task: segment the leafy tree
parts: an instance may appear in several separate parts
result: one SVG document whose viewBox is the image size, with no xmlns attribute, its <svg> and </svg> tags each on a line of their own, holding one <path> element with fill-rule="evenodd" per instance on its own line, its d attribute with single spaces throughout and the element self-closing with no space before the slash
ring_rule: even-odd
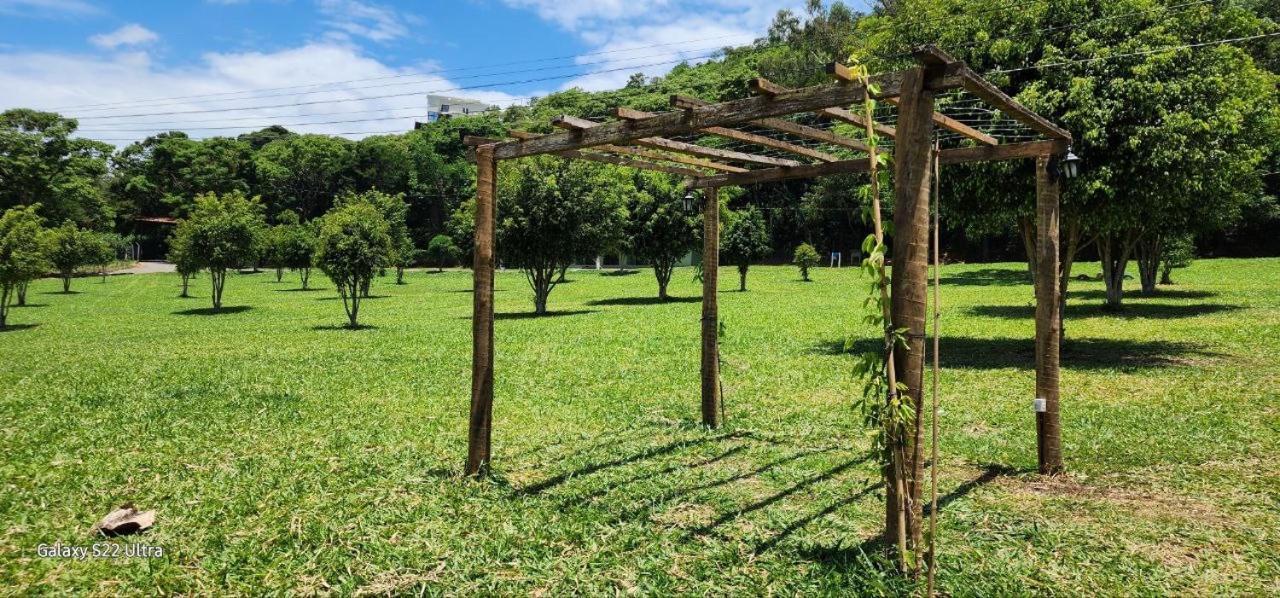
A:
<svg viewBox="0 0 1280 598">
<path fill-rule="evenodd" d="M 227 271 L 254 263 L 260 254 L 263 234 L 266 227 L 262 205 L 257 197 L 249 198 L 239 191 L 221 195 L 209 193 L 198 196 L 190 216 L 179 221 L 174 235 L 180 239 L 189 234 L 189 248 L 193 262 L 209 272 L 212 285 L 212 305 L 215 310 L 221 308 Z"/>
<path fill-rule="evenodd" d="M 519 268 L 523 271 L 534 293 L 535 313 L 546 314 L 548 296 L 557 284 L 557 274 L 575 258 L 598 251 L 605 229 L 618 229 L 622 216 L 622 192 L 614 171 L 591 164 L 564 160 L 548 156 L 523 160 L 511 164 L 500 172 L 498 206 L 497 249 L 504 262 Z"/>
<path fill-rule="evenodd" d="M 90 245 L 86 263 L 97 267 L 104 283 L 108 273 L 108 268 L 115 262 L 117 257 L 131 242 L 129 238 L 113 232 L 94 232 L 93 241 Z"/>
<path fill-rule="evenodd" d="M 44 231 L 45 254 L 47 258 L 62 279 L 64 293 L 70 293 L 71 280 L 78 268 L 90 264 L 98 255 L 100 239 L 94 232 L 79 229 L 74 223 L 68 220 L 58 227 Z"/>
<path fill-rule="evenodd" d="M 404 269 L 411 265 L 416 256 L 416 248 L 410 235 L 407 223 L 408 208 L 402 193 L 390 194 L 374 189 L 360 193 L 344 193 L 337 198 L 336 205 L 340 207 L 352 203 L 369 203 L 379 211 L 388 225 L 388 232 L 392 240 L 392 249 L 386 256 L 386 261 L 383 267 L 395 266 L 397 275 L 397 284 L 404 284 Z M 365 297 L 369 296 L 369 280 L 365 281 L 360 293 Z"/>
<path fill-rule="evenodd" d="M 762 212 L 756 206 L 750 206 L 745 210 L 738 213 L 730 222 L 724 233 L 723 251 L 726 264 L 737 265 L 740 279 L 739 291 L 745 291 L 748 272 L 751 262 L 764 257 L 770 250 L 770 238 Z"/>
<path fill-rule="evenodd" d="M 353 142 L 342 138 L 309 134 L 287 136 L 268 143 L 257 152 L 254 159 L 260 188 L 266 205 L 272 213 L 287 209 L 295 211 L 306 221 L 327 211 L 335 197 L 341 192 L 351 188 L 354 163 Z"/>
<path fill-rule="evenodd" d="M 246 142 L 224 137 L 195 140 L 180 132 L 165 132 L 126 146 L 113 156 L 109 188 L 119 214 L 128 219 L 144 216 L 184 216 L 191 208 L 196 195 L 209 192 L 221 194 L 237 191 L 248 193 L 254 179 L 252 147 Z"/>
<path fill-rule="evenodd" d="M 25 294 L 25 285 L 45 273 L 48 263 L 44 252 L 45 246 L 42 240 L 42 219 L 38 214 L 40 204 L 7 209 L 0 218 L 0 329 L 5 328 L 11 302 L 15 294 Z"/>
<path fill-rule="evenodd" d="M 431 239 L 426 250 L 428 258 L 436 263 L 438 271 L 442 272 L 447 263 L 454 261 L 458 258 L 460 251 L 450 236 L 443 234 L 439 234 Z"/>
<path fill-rule="evenodd" d="M 169 239 L 169 252 L 166 259 L 175 265 L 175 269 L 180 276 L 182 281 L 181 298 L 189 298 L 189 282 L 203 267 L 203 263 L 196 252 L 194 245 L 194 227 L 178 227 Z"/>
<path fill-rule="evenodd" d="M 1174 269 L 1189 267 L 1195 256 L 1195 246 L 1192 237 L 1184 235 L 1171 238 L 1165 244 L 1162 250 L 1160 262 L 1161 277 L 1160 284 L 1165 285 L 1170 285 L 1174 284 L 1171 278 L 1171 274 Z"/>
<path fill-rule="evenodd" d="M 697 220 L 682 209 L 684 191 L 677 182 L 666 176 L 645 172 L 636 172 L 633 177 L 636 192 L 631 195 L 628 207 L 629 216 L 626 229 L 631 250 L 637 257 L 648 262 L 653 266 L 658 285 L 658 297 L 662 300 L 669 300 L 668 287 L 675 264 L 693 248 L 698 234 Z"/>
<path fill-rule="evenodd" d="M 239 135 L 237 140 L 248 144 L 255 153 L 268 144 L 274 141 L 294 136 L 296 135 L 283 126 L 276 125 L 272 125 L 259 130 Z"/>
<path fill-rule="evenodd" d="M 389 255 L 395 250 L 390 233 L 390 226 L 379 209 L 373 203 L 362 201 L 351 201 L 336 207 L 321 219 L 318 229 L 315 262 L 336 285 L 349 321 L 349 328 L 357 328 L 362 293 L 377 270 L 385 266 Z"/>
<path fill-rule="evenodd" d="M 301 223 L 294 212 L 286 212 L 276 217 L 280 223 L 272 229 L 272 250 L 278 268 L 288 268 L 299 273 L 302 290 L 308 290 L 311 271 L 314 261 L 316 241 L 316 227 L 314 223 Z"/>
<path fill-rule="evenodd" d="M 12 109 L 0 113 L 0 209 L 41 204 L 41 216 L 55 221 L 72 220 L 78 223 L 108 222 L 114 217 L 100 183 L 107 172 L 107 158 L 113 149 L 108 144 L 72 136 L 78 127 L 77 121 L 57 114 L 26 109 Z"/>
<path fill-rule="evenodd" d="M 810 282 L 809 270 L 820 265 L 820 256 L 814 247 L 810 244 L 804 243 L 795 248 L 793 259 L 793 263 L 799 268 L 802 278 L 806 282 Z"/>
</svg>

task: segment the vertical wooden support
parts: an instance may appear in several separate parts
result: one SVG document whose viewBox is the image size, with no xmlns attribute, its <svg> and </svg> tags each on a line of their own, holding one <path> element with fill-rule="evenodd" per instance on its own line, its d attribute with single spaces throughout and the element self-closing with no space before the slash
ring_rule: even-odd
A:
<svg viewBox="0 0 1280 598">
<path fill-rule="evenodd" d="M 1060 186 L 1054 158 L 1048 156 L 1039 156 L 1036 163 L 1037 272 L 1035 277 L 1036 299 L 1036 398 L 1035 402 L 1039 472 L 1049 475 L 1063 471 L 1059 416 L 1059 354 L 1061 334 L 1059 291 L 1059 236 Z"/>
<path fill-rule="evenodd" d="M 718 428 L 721 424 L 721 416 L 718 343 L 718 297 L 719 237 L 719 213 L 718 188 L 711 187 L 704 190 L 703 207 L 703 249 L 702 253 L 703 283 L 701 330 L 701 410 L 703 426 Z"/>
<path fill-rule="evenodd" d="M 468 458 L 465 472 L 466 476 L 481 476 L 487 473 L 490 461 L 493 391 L 493 343 L 494 313 L 493 304 L 495 256 L 494 252 L 495 212 L 497 162 L 494 158 L 493 147 L 485 145 L 476 149 L 477 183 L 475 215 L 473 281 L 473 372 L 468 445 Z"/>
<path fill-rule="evenodd" d="M 895 186 L 894 227 L 892 251 L 892 327 L 897 330 L 905 330 L 906 346 L 893 351 L 898 383 L 907 385 L 908 400 L 914 406 L 915 420 L 908 423 L 905 437 L 891 439 L 892 449 L 898 452 L 899 467 L 895 468 L 905 478 L 902 485 L 905 496 L 905 531 L 909 550 L 918 551 L 922 540 L 923 422 L 923 373 L 924 369 L 927 284 L 927 259 L 929 247 L 929 214 L 934 96 L 924 85 L 925 73 L 921 67 L 906 72 L 902 81 L 894 156 Z M 896 489 L 890 483 L 886 506 L 886 539 L 899 538 Z"/>
</svg>

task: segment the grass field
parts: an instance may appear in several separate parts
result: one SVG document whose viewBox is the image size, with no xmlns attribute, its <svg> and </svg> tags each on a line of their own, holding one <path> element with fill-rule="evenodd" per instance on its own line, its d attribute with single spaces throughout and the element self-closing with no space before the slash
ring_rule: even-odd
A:
<svg viewBox="0 0 1280 598">
<path fill-rule="evenodd" d="M 757 267 L 744 294 L 729 269 L 721 275 L 727 427 L 714 433 L 698 429 L 698 288 L 689 269 L 676 271 L 672 303 L 656 303 L 649 271 L 617 277 L 578 271 L 551 295 L 551 317 L 529 318 L 530 291 L 518 272 L 498 275 L 494 481 L 462 480 L 470 373 L 470 273 L 412 273 L 405 287 L 381 278 L 360 315 L 371 328 L 350 332 L 333 288 L 304 293 L 266 273 L 230 277 L 224 313 L 209 314 L 207 279 L 196 281 L 196 299 L 179 299 L 176 275 L 156 274 L 77 280 L 72 295 L 60 294 L 57 280 L 39 280 L 0 343 L 0 593 L 494 593 L 794 594 L 907 591 L 862 550 L 881 524 L 882 496 L 850 403 L 856 390 L 842 346 L 847 335 L 872 336 L 860 322 L 863 282 L 856 270 L 817 270 L 814 283 L 801 283 L 794 269 Z M 1174 274 L 1179 283 L 1151 299 L 1131 295 L 1123 313 L 1103 311 L 1101 282 L 1073 282 L 1063 361 L 1064 451 L 1070 475 L 1050 481 L 1034 475 L 1032 293 L 1021 264 L 948 266 L 944 272 L 940 587 L 949 594 L 1276 594 L 1280 580 L 1280 260 L 1211 260 Z M 91 544 L 90 525 L 125 500 L 159 512 L 155 529 L 118 542 L 163 546 L 165 557 L 151 560 L 62 560 L 37 557 L 38 544 Z"/>
</svg>

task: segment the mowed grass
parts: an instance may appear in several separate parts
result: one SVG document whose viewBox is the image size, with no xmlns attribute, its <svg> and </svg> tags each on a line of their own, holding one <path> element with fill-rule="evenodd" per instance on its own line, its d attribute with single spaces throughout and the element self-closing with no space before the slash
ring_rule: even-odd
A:
<svg viewBox="0 0 1280 598">
<path fill-rule="evenodd" d="M 404 287 L 379 278 L 361 314 L 369 329 L 344 331 L 342 307 L 330 285 L 305 293 L 265 272 L 229 278 L 224 313 L 208 313 L 207 278 L 192 286 L 197 298 L 179 299 L 176 275 L 152 274 L 76 280 L 70 296 L 52 279 L 33 284 L 30 307 L 15 309 L 0 347 L 0 593 L 187 594 L 329 593 L 674 594 L 838 594 L 917 591 L 883 570 L 870 543 L 883 521 L 883 498 L 851 400 L 860 388 L 850 377 L 844 339 L 875 336 L 861 321 L 865 282 L 856 270 L 819 269 L 807 285 L 791 267 L 754 267 L 746 293 L 737 293 L 735 271 L 721 271 L 726 427 L 711 433 L 697 427 L 699 287 L 690 268 L 676 271 L 672 302 L 658 303 L 650 271 L 616 277 L 577 271 L 551 295 L 551 317 L 530 318 L 531 294 L 518 271 L 498 274 L 494 480 L 461 479 L 470 383 L 470 274 L 413 272 Z M 1035 475 L 1032 293 L 1021 264 L 947 266 L 944 271 L 939 587 L 949 595 L 1280 593 L 1280 260 L 1199 260 L 1156 298 L 1132 296 L 1119 314 L 1102 310 L 1101 283 L 1073 281 L 1062 371 L 1064 446 L 1069 475 L 1051 480 Z M 39 544 L 91 545 L 90 525 L 125 500 L 159 512 L 156 528 L 115 542 L 158 545 L 167 552 L 160 559 L 64 560 L 37 557 Z M 1080 264 L 1076 272 L 1096 274 L 1097 264 Z"/>
</svg>

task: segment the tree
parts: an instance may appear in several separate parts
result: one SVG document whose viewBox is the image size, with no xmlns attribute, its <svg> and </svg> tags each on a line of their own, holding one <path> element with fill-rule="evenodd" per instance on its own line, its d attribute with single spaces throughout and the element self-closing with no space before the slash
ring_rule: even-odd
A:
<svg viewBox="0 0 1280 598">
<path fill-rule="evenodd" d="M 770 238 L 762 212 L 754 206 L 750 206 L 745 210 L 740 212 L 731 219 L 724 232 L 723 250 L 725 263 L 737 266 L 740 279 L 739 291 L 746 291 L 748 270 L 751 262 L 764 257 L 770 250 Z"/>
<path fill-rule="evenodd" d="M 820 261 L 820 256 L 814 247 L 807 242 L 796 247 L 793 257 L 793 263 L 799 268 L 803 281 L 810 282 L 809 270 L 819 265 Z"/>
<path fill-rule="evenodd" d="M 362 291 L 377 270 L 385 266 L 389 255 L 395 250 L 389 231 L 390 227 L 382 213 L 374 204 L 362 201 L 353 201 L 334 208 L 319 221 L 315 263 L 336 285 L 349 321 L 349 328 L 357 328 Z"/>
<path fill-rule="evenodd" d="M 416 256 L 416 248 L 410 235 L 407 223 L 408 205 L 404 202 L 404 193 L 390 194 L 374 189 L 360 193 L 345 193 L 338 196 L 335 205 L 339 207 L 353 203 L 368 203 L 376 208 L 382 215 L 388 226 L 388 232 L 392 241 L 392 249 L 388 253 L 383 267 L 395 266 L 397 274 L 397 284 L 404 284 L 404 272 L 406 267 L 411 265 Z M 360 293 L 365 297 L 369 296 L 369 279 L 365 281 Z"/>
<path fill-rule="evenodd" d="M 450 236 L 443 234 L 439 234 L 432 238 L 428 245 L 426 252 L 429 259 L 435 262 L 439 271 L 442 272 L 447 263 L 449 263 L 457 259 L 460 251 Z"/>
<path fill-rule="evenodd" d="M 129 238 L 113 232 L 94 232 L 85 263 L 97 267 L 104 283 L 108 274 L 108 269 L 116 260 L 121 251 L 131 243 Z"/>
<path fill-rule="evenodd" d="M 1192 237 L 1184 235 L 1171 238 L 1165 243 L 1161 254 L 1160 263 L 1161 275 L 1159 285 L 1172 285 L 1171 273 L 1176 268 L 1184 268 L 1190 266 L 1195 256 L 1195 245 Z"/>
<path fill-rule="evenodd" d="M 306 221 L 327 211 L 338 193 L 351 188 L 354 169 L 353 142 L 343 138 L 309 134 L 286 136 L 266 144 L 256 154 L 254 158 L 259 185 L 266 205 L 272 214 L 287 209 L 298 212 L 302 220 Z"/>
<path fill-rule="evenodd" d="M 558 273 L 576 258 L 598 251 L 606 230 L 618 230 L 622 216 L 622 190 L 615 171 L 592 164 L 546 156 L 514 162 L 501 171 L 499 182 L 497 237 L 497 250 L 504 262 L 522 269 L 534 293 L 535 314 L 546 314 L 548 296 L 556 286 Z"/>
<path fill-rule="evenodd" d="M 77 269 L 90 263 L 98 254 L 100 240 L 93 232 L 79 229 L 74 223 L 68 220 L 58 227 L 44 231 L 45 254 L 48 260 L 59 274 L 63 284 L 63 293 L 70 293 L 71 280 Z"/>
<path fill-rule="evenodd" d="M 106 200 L 101 182 L 107 171 L 107 159 L 113 148 L 107 144 L 73 136 L 78 126 L 77 121 L 57 114 L 26 109 L 12 109 L 0 113 L 0 210 L 13 207 L 40 204 L 41 215 L 53 221 L 71 220 L 81 224 L 111 221 L 114 215 Z"/>
<path fill-rule="evenodd" d="M 178 227 L 169 239 L 169 251 L 167 259 L 175 265 L 175 269 L 182 279 L 182 289 L 180 297 L 189 298 L 189 281 L 202 269 L 203 264 L 196 252 L 193 242 L 195 229 L 191 227 Z"/>
<path fill-rule="evenodd" d="M 38 214 L 41 205 L 36 204 L 28 206 L 7 209 L 0 218 L 0 330 L 6 327 L 10 304 L 15 295 L 31 281 L 45 273 L 48 263 L 44 252 L 45 246 L 42 240 L 42 219 Z"/>
<path fill-rule="evenodd" d="M 682 206 L 684 193 L 679 184 L 667 176 L 644 172 L 638 172 L 633 175 L 635 190 L 628 204 L 629 215 L 626 228 L 632 253 L 653 266 L 658 285 L 658 297 L 662 300 L 670 299 L 667 290 L 675 264 L 691 250 L 697 239 L 698 229 L 696 218 L 684 211 Z"/>
<path fill-rule="evenodd" d="M 303 290 L 309 290 L 309 279 L 314 260 L 316 241 L 316 223 L 301 223 L 294 212 L 284 212 L 276 218 L 282 223 L 273 228 L 273 247 L 274 257 L 278 268 L 286 268 L 298 272 Z"/>
<path fill-rule="evenodd" d="M 260 254 L 265 223 L 262 205 L 258 197 L 249 198 L 239 191 L 221 195 L 209 193 L 198 196 L 190 216 L 179 221 L 175 233 L 178 238 L 189 235 L 191 258 L 200 268 L 208 270 L 212 285 L 212 305 L 215 310 L 221 309 L 227 270 L 253 264 Z"/>
</svg>

